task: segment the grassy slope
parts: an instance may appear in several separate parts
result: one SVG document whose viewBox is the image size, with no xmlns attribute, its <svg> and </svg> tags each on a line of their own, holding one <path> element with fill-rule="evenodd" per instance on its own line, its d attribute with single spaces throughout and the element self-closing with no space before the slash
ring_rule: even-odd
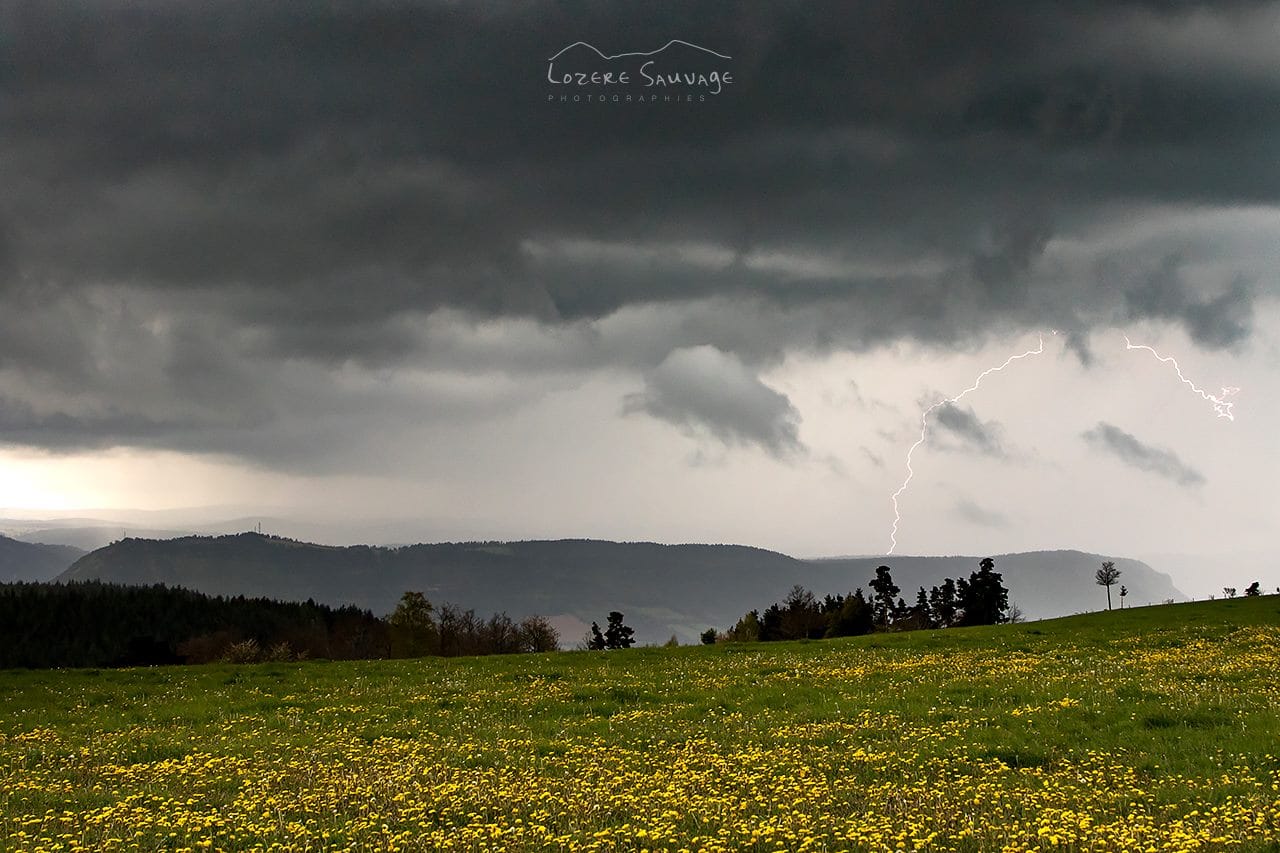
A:
<svg viewBox="0 0 1280 853">
<path fill-rule="evenodd" d="M 1274 849 L 1280 838 L 1280 688 L 1280 597 L 1137 608 L 1014 626 L 875 636 L 840 641 L 471 659 L 93 671 L 0 673 L 0 847 L 35 848 L 41 840 L 101 849 L 133 843 L 180 847 L 203 840 L 231 850 L 263 845 L 495 849 L 891 849 L 986 850 Z"/>
</svg>

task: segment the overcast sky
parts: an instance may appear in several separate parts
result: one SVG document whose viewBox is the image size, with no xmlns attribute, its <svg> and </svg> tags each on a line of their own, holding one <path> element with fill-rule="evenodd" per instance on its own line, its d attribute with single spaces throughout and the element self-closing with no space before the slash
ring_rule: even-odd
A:
<svg viewBox="0 0 1280 853">
<path fill-rule="evenodd" d="M 1204 554 L 1203 588 L 1246 584 L 1227 560 L 1271 553 L 1280 511 L 1280 367 L 1280 5 L 1273 3 L 746 3 L 29 3 L 0 3 L 0 506 L 35 508 L 220 506 L 219 511 L 419 520 L 430 538 L 594 537 L 743 543 L 800 554 L 885 553 L 923 411 L 967 389 L 983 371 L 1032 350 L 955 403 L 933 408 L 899 501 L 898 553 L 981 553 L 1066 546 L 1129 555 Z M 627 84 L 552 83 L 562 73 L 628 71 Z M 645 86 L 655 72 L 718 74 L 722 82 Z"/>
</svg>

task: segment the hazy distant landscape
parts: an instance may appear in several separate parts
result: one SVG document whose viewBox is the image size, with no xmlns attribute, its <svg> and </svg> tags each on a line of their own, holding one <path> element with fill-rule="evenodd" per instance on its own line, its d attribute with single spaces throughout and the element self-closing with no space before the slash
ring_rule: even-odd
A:
<svg viewBox="0 0 1280 853">
<path fill-rule="evenodd" d="M 613 610 L 625 611 L 641 642 L 663 642 L 672 635 L 691 643 L 707 628 L 729 626 L 747 611 L 779 599 L 796 583 L 823 594 L 844 594 L 865 587 L 879 565 L 889 565 L 908 599 L 948 577 L 968 576 L 982 556 L 920 557 L 899 556 L 800 560 L 768 550 L 731 545 L 668 545 L 577 540 L 520 542 L 423 544 L 396 548 L 323 546 L 252 533 L 156 540 L 131 537 L 84 555 L 64 546 L 27 547 L 42 558 L 27 577 L 11 574 L 9 580 L 105 581 L 128 584 L 164 584 L 217 595 L 263 597 L 289 601 L 313 600 L 334 606 L 355 605 L 381 615 L 389 613 L 405 590 L 421 591 L 438 603 L 448 602 L 483 613 L 504 611 L 517 618 L 536 613 L 552 618 L 566 640 L 575 643 L 590 622 Z M 1092 574 L 1108 556 L 1069 551 L 993 555 L 1015 602 L 1026 618 L 1043 618 L 1099 609 L 1104 600 Z M 1185 599 L 1168 578 L 1140 561 L 1118 559 L 1133 605 Z M 21 548 L 24 544 L 0 538 L 0 547 Z"/>
</svg>

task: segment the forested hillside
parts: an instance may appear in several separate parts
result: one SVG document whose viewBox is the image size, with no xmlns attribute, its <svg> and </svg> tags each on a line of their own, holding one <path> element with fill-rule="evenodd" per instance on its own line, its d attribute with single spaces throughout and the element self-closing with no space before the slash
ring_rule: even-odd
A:
<svg viewBox="0 0 1280 853">
<path fill-rule="evenodd" d="M 684 641 L 695 641 L 706 628 L 730 625 L 750 609 L 781 599 L 794 584 L 801 584 L 819 595 L 848 593 L 867 585 L 879 564 L 888 563 L 908 600 L 920 587 L 941 583 L 945 577 L 962 577 L 977 569 L 980 557 L 882 557 L 805 561 L 767 550 L 735 545 L 670 545 L 583 540 L 426 544 L 398 548 L 322 546 L 245 532 L 234 536 L 184 538 L 165 541 L 126 539 L 82 557 L 61 577 L 65 579 L 182 586 L 212 594 L 261 596 L 286 600 L 317 600 L 333 605 L 353 604 L 380 614 L 389 613 L 405 590 L 422 591 L 430 600 L 459 602 L 484 613 L 505 611 L 518 618 L 535 613 L 553 618 L 568 643 L 611 610 L 624 611 L 641 642 L 662 642 L 674 633 Z M 994 556 L 1011 598 L 1030 619 L 1100 608 L 1106 600 L 1091 578 L 1105 556 L 1066 551 Z M 1135 603 L 1183 598 L 1168 579 L 1137 561 L 1117 560 Z"/>
</svg>

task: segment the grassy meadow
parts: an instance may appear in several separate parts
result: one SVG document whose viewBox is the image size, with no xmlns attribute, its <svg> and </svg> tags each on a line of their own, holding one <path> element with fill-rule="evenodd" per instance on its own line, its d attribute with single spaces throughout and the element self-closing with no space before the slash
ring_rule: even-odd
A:
<svg viewBox="0 0 1280 853">
<path fill-rule="evenodd" d="M 1280 598 L 1274 596 L 1113 611 L 1031 624 L 880 635 L 830 641 L 456 659 L 0 673 L 0 848 L 16 850 L 785 850 L 1068 851 L 1277 850 L 1280 838 Z"/>
</svg>

